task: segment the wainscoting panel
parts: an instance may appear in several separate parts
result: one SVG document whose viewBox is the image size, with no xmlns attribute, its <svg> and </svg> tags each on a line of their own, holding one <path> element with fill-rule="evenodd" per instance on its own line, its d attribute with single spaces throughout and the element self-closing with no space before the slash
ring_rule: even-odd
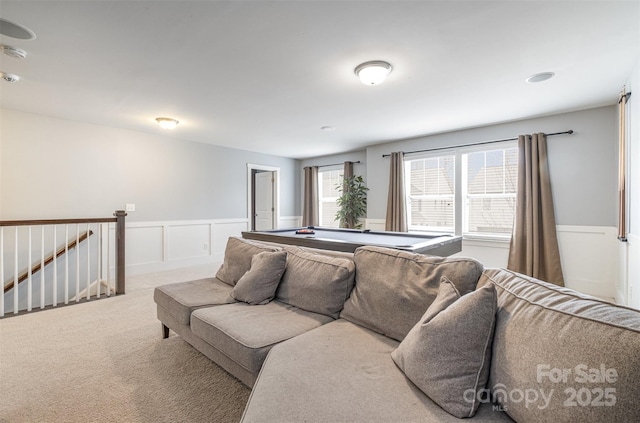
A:
<svg viewBox="0 0 640 423">
<path fill-rule="evenodd" d="M 242 219 L 232 220 L 217 221 L 213 226 L 213 239 L 211 245 L 213 246 L 212 255 L 215 261 L 222 261 L 228 238 L 234 236 L 241 236 L 241 232 L 248 230 L 248 219 Z"/>
<path fill-rule="evenodd" d="M 301 227 L 302 217 L 300 216 L 280 216 L 278 224 L 278 229 L 282 229 L 295 228 Z"/>
<path fill-rule="evenodd" d="M 588 294 L 611 300 L 616 297 L 616 287 L 618 283 L 618 259 L 619 249 L 617 237 L 617 228 L 611 227 L 575 226 L 557 225 L 557 233 L 566 287 Z"/>
<path fill-rule="evenodd" d="M 169 224 L 165 226 L 167 233 L 167 244 L 168 260 L 178 260 L 206 256 L 210 254 L 211 224 L 179 224 L 177 225 Z"/>
<path fill-rule="evenodd" d="M 248 222 L 246 218 L 238 219 L 150 222 L 132 222 L 126 224 L 126 269 L 127 275 L 132 275 L 173 269 L 222 261 L 227 240 L 231 236 L 240 236 L 242 231 L 247 230 Z"/>
<path fill-rule="evenodd" d="M 163 245 L 163 227 L 158 225 L 135 224 L 135 226 L 131 226 L 127 223 L 126 228 L 126 243 L 125 247 L 126 259 L 126 263 L 141 266 L 162 262 L 164 258 Z"/>
</svg>

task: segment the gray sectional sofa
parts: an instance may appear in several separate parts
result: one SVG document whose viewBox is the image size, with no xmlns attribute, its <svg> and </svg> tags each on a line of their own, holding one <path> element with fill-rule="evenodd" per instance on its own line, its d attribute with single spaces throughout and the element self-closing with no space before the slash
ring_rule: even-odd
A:
<svg viewBox="0 0 640 423">
<path fill-rule="evenodd" d="M 485 269 L 474 259 L 426 256 L 376 247 L 363 247 L 350 254 L 229 238 L 222 267 L 213 278 L 157 287 L 154 296 L 166 338 L 170 329 L 252 389 L 242 422 L 450 422 L 466 417 L 483 422 L 517 421 L 522 422 L 640 422 L 640 311 L 619 306 L 502 269 Z"/>
</svg>

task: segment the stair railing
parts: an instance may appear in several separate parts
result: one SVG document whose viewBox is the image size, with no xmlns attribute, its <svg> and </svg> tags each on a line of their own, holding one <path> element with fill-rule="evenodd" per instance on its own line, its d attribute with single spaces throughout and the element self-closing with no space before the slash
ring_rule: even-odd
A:
<svg viewBox="0 0 640 423">
<path fill-rule="evenodd" d="M 38 302 L 34 300 L 34 285 L 40 309 L 55 307 L 62 303 L 66 304 L 97 299 L 102 296 L 125 294 L 125 211 L 115 211 L 113 218 L 56 219 L 42 220 L 20 220 L 0 221 L 0 278 L 3 288 L 0 298 L 0 319 L 7 313 L 17 314 L 32 311 Z M 40 252 L 40 259 L 33 262 L 34 248 Z M 34 229 L 40 228 L 40 236 L 34 234 Z M 75 252 L 73 260 L 69 260 L 72 252 Z M 52 251 L 47 256 L 44 251 Z M 61 247 L 60 238 L 64 238 Z M 71 264 L 76 268 L 74 273 Z M 112 278 L 112 268 L 115 274 Z"/>
</svg>

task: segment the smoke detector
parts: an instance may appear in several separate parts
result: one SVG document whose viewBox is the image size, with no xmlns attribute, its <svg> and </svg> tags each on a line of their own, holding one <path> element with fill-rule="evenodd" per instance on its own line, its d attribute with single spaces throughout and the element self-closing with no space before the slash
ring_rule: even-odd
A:
<svg viewBox="0 0 640 423">
<path fill-rule="evenodd" d="M 5 45 L 0 45 L 0 51 L 6 55 L 10 57 L 18 59 L 22 59 L 26 58 L 27 53 L 23 50 L 22 49 L 11 46 Z"/>
<path fill-rule="evenodd" d="M 0 78 L 1 78 L 6 81 L 12 83 L 18 82 L 20 79 L 21 78 L 17 75 L 3 72 L 0 72 Z"/>
</svg>

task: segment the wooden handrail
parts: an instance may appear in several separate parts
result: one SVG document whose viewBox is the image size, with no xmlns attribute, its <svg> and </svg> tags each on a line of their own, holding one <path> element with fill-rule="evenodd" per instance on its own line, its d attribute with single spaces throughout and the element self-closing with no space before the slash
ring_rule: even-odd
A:
<svg viewBox="0 0 640 423">
<path fill-rule="evenodd" d="M 56 219 L 34 220 L 8 220 L 0 221 L 0 226 L 34 226 L 47 225 L 70 224 L 104 223 L 116 223 L 118 219 L 116 218 L 82 218 L 80 219 Z"/>
<path fill-rule="evenodd" d="M 81 234 L 78 239 L 74 239 L 68 243 L 66 247 L 64 246 L 57 250 L 55 254 L 51 254 L 45 259 L 44 264 L 45 266 L 53 262 L 54 258 L 57 258 L 66 253 L 65 252 L 74 248 L 77 246 L 78 242 L 84 242 L 88 237 L 93 235 L 93 231 L 90 231 Z M 12 289 L 15 285 L 15 280 L 12 280 L 4 286 L 4 293 L 5 293 Z M 22 282 L 28 278 L 29 272 L 28 270 L 21 274 L 18 278 L 18 285 Z M 38 263 L 33 266 L 31 270 L 31 275 L 41 270 L 42 263 Z"/>
</svg>

